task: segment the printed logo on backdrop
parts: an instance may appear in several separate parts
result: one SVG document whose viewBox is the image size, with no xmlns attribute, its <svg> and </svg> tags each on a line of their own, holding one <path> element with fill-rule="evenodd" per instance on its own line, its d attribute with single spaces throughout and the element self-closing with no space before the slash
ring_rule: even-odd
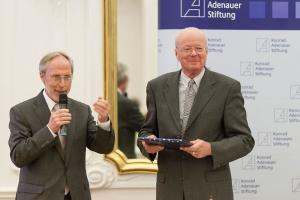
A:
<svg viewBox="0 0 300 200">
<path fill-rule="evenodd" d="M 277 1 L 259 0 L 261 1 L 253 0 L 246 1 L 244 0 L 159 0 L 159 14 L 160 18 L 159 23 L 159 29 L 180 29 L 189 26 L 193 26 L 205 29 L 223 29 L 246 30 L 300 30 L 300 1 L 288 0 Z M 266 41 L 262 40 L 262 45 L 260 50 L 267 50 Z M 282 24 L 282 20 L 288 20 L 289 23 Z"/>
<path fill-rule="evenodd" d="M 274 122 L 277 123 L 300 123 L 300 109 L 298 108 L 294 108 L 290 107 L 292 108 L 274 108 Z"/>
<path fill-rule="evenodd" d="M 293 132 L 287 131 L 281 131 L 276 130 L 272 131 L 267 131 L 269 132 L 259 131 L 257 134 L 256 143 L 257 147 L 272 148 L 289 148 L 293 143 L 294 139 L 292 135 L 293 135 Z"/>
<path fill-rule="evenodd" d="M 181 0 L 181 17 L 186 17 L 203 18 L 207 16 L 209 18 L 230 18 L 231 20 L 235 20 L 235 12 L 222 12 L 219 10 L 213 11 L 215 10 L 211 10 L 217 8 L 234 9 L 239 9 L 242 3 L 221 3 L 221 4 L 216 1 L 214 2 L 210 1 L 204 0 Z M 208 12 L 206 14 L 206 10 L 207 8 Z M 206 5 L 206 1 L 209 3 L 207 4 Z"/>
<path fill-rule="evenodd" d="M 242 170 L 247 170 L 245 171 L 252 170 L 258 170 L 273 171 L 276 166 L 277 166 L 277 162 L 272 154 L 267 155 L 263 155 L 257 154 L 259 155 L 255 155 L 251 154 L 253 155 L 248 155 L 242 158 Z"/>
<path fill-rule="evenodd" d="M 187 1 L 181 1 L 181 17 L 198 17 L 200 18 L 205 17 L 205 0 L 189 0 Z"/>
<path fill-rule="evenodd" d="M 290 98 L 293 99 L 300 99 L 300 85 L 291 85 L 290 88 Z"/>
<path fill-rule="evenodd" d="M 255 178 L 249 179 L 243 178 L 239 179 L 233 178 L 235 179 L 232 179 L 233 192 L 236 194 L 252 194 L 256 195 L 259 191 L 260 187 L 261 187 L 259 183 L 257 183 Z"/>
<path fill-rule="evenodd" d="M 293 178 L 292 181 L 292 192 L 300 192 L 300 178 Z"/>
</svg>

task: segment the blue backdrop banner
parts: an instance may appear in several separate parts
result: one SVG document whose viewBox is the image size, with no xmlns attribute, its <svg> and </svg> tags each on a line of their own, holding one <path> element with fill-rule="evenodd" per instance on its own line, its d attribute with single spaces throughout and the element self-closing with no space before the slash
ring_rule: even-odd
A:
<svg viewBox="0 0 300 200">
<path fill-rule="evenodd" d="M 254 29 L 259 30 L 300 30 L 300 1 L 290 0 L 272 0 L 274 1 L 266 0 L 223 0 L 213 1 L 207 0 L 159 0 L 159 29 L 178 29 L 189 26 L 198 27 L 204 29 L 223 29 L 246 30 L 250 30 Z"/>
<path fill-rule="evenodd" d="M 207 45 L 208 55 L 206 65 L 209 69 L 229 76 L 240 81 L 242 94 L 244 98 L 249 125 L 256 143 L 252 152 L 246 156 L 231 163 L 233 188 L 235 200 L 279 200 L 283 199 L 300 200 L 300 162 L 299 158 L 300 146 L 300 81 L 299 77 L 300 71 L 299 63 L 300 41 L 300 0 L 221 0 L 217 1 L 199 0 L 159 0 L 158 60 L 158 73 L 162 74 L 180 69 L 181 65 L 177 60 L 175 53 L 175 39 L 181 28 L 192 26 L 200 28 L 207 35 Z"/>
</svg>

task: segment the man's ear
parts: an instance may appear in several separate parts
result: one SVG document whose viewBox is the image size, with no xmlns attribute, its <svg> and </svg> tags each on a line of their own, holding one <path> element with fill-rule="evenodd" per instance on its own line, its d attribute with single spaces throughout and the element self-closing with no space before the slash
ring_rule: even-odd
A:
<svg viewBox="0 0 300 200">
<path fill-rule="evenodd" d="M 40 72 L 40 78 L 45 85 L 45 81 L 46 75 L 44 72 Z"/>
<path fill-rule="evenodd" d="M 176 47 L 175 50 L 175 55 L 178 61 L 180 61 L 180 59 L 179 55 L 177 51 L 178 51 Z"/>
</svg>

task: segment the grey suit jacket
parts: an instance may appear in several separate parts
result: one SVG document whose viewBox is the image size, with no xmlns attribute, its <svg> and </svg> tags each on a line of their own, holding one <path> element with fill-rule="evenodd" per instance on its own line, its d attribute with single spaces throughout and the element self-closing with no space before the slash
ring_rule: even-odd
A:
<svg viewBox="0 0 300 200">
<path fill-rule="evenodd" d="M 85 165 L 86 147 L 93 151 L 100 153 L 108 153 L 112 151 L 114 143 L 114 134 L 113 129 L 109 132 L 102 129 L 97 126 L 91 114 L 91 111 L 89 106 L 72 99 L 68 99 L 68 107 L 72 115 L 71 123 L 67 127 L 67 139 L 64 151 L 59 142 L 59 137 L 53 137 L 47 126 L 50 116 L 50 112 L 42 93 L 42 91 L 38 96 L 17 105 L 10 109 L 10 121 L 9 126 L 11 133 L 9 140 L 10 156 L 13 163 L 20 168 L 20 173 L 16 199 L 25 200 L 63 200 L 65 185 L 67 183 L 73 200 L 87 200 L 91 199 Z"/>
<path fill-rule="evenodd" d="M 223 75 L 211 71 L 207 69 L 202 79 L 195 98 L 188 121 L 184 139 L 189 140 L 201 139 L 210 142 L 212 149 L 212 155 L 201 159 L 197 159 L 182 151 L 171 149 L 166 149 L 158 153 L 157 196 L 157 200 L 182 200 L 184 195 L 186 200 L 208 200 L 210 196 L 215 200 L 233 200 L 233 195 L 229 162 L 244 156 L 251 151 L 254 145 L 254 141 L 247 123 L 246 114 L 243 98 L 241 94 L 241 87 L 239 82 Z M 163 75 L 149 82 L 147 86 L 147 103 L 148 111 L 144 125 L 139 136 L 147 136 L 154 133 L 157 137 L 168 138 L 173 138 L 181 135 L 181 128 L 179 108 L 179 83 L 180 71 Z M 156 154 L 147 154 L 139 142 L 139 146 L 143 154 L 153 160 Z"/>
</svg>

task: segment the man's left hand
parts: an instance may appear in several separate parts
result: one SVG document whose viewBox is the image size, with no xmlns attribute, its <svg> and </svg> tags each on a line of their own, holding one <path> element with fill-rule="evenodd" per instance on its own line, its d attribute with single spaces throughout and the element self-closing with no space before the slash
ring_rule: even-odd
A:
<svg viewBox="0 0 300 200">
<path fill-rule="evenodd" d="M 198 139 L 196 140 L 191 141 L 192 145 L 188 147 L 181 147 L 180 149 L 190 154 L 194 157 L 197 158 L 202 158 L 211 155 L 211 144 L 203 140 Z"/>
<path fill-rule="evenodd" d="M 94 109 L 98 114 L 98 118 L 99 122 L 104 122 L 108 121 L 109 117 L 109 114 L 111 107 L 107 100 L 104 99 L 100 97 L 98 97 L 97 101 L 93 104 L 94 108 Z"/>
</svg>

